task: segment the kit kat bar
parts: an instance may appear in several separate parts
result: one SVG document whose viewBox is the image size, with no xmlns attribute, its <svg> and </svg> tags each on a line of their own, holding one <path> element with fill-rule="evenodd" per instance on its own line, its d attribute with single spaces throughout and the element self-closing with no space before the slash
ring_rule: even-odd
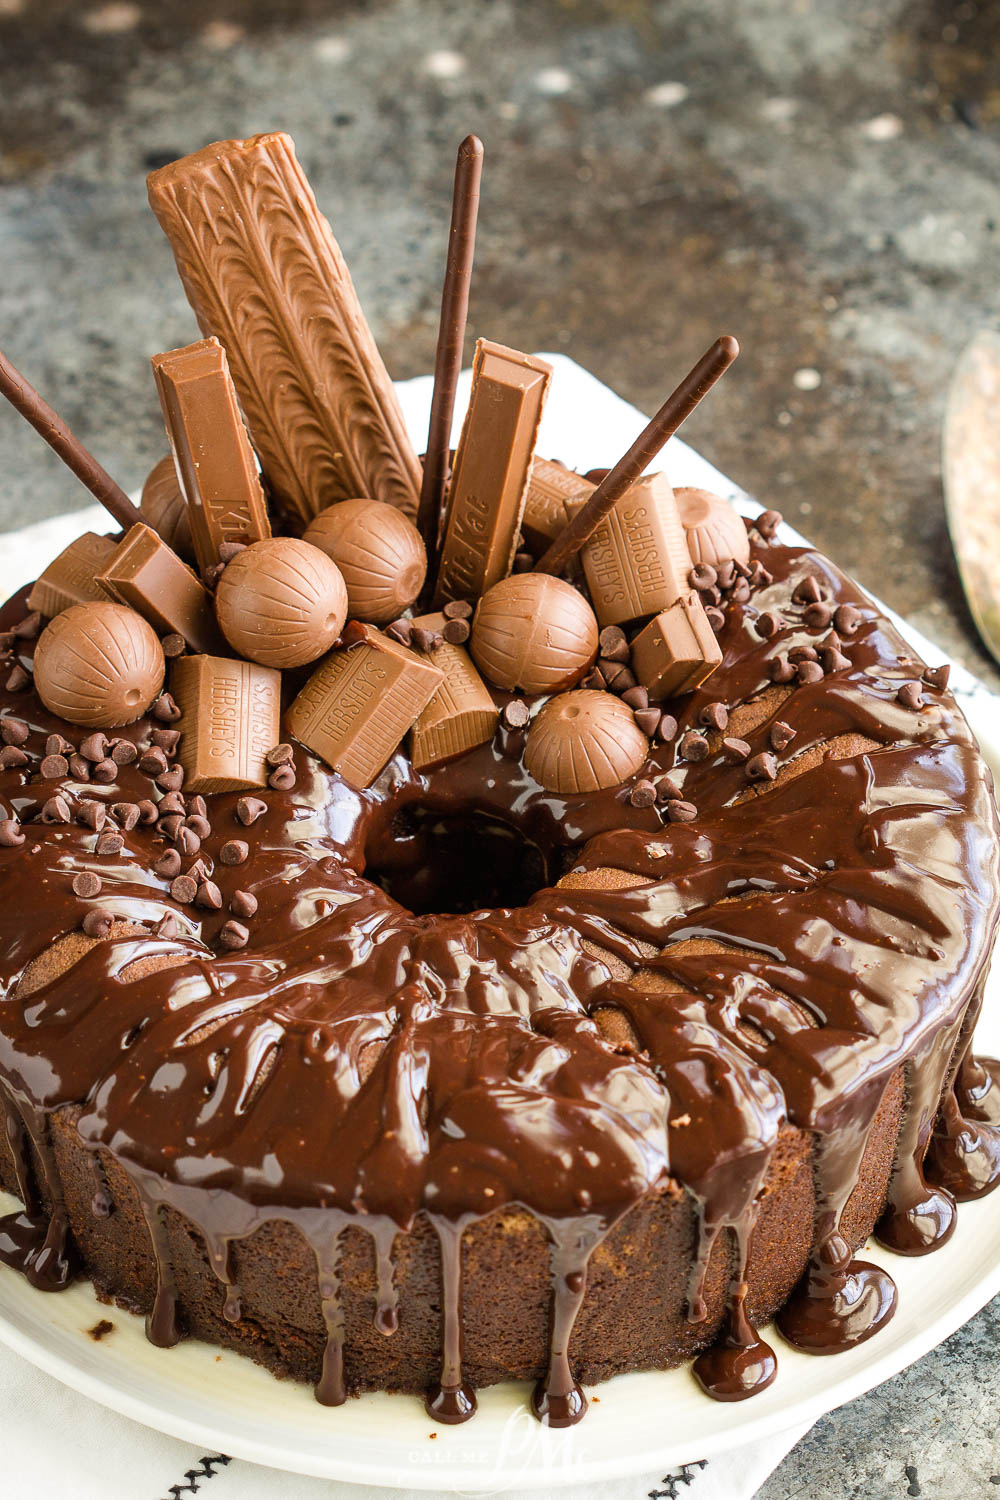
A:
<svg viewBox="0 0 1000 1500">
<path fill-rule="evenodd" d="M 413 766 L 419 770 L 444 762 L 492 739 L 498 722 L 499 710 L 467 651 L 462 646 L 444 641 L 433 651 L 432 662 L 444 672 L 444 679 L 413 725 L 411 733 L 411 758 Z M 412 626 L 440 634 L 446 623 L 445 615 L 438 613 L 413 619 Z"/>
<path fill-rule="evenodd" d="M 47 566 L 32 587 L 27 600 L 28 609 L 52 618 L 73 605 L 88 602 L 104 602 L 107 597 L 95 577 L 112 557 L 118 544 L 110 537 L 88 532 L 75 539 Z"/>
<path fill-rule="evenodd" d="M 481 339 L 476 347 L 470 402 L 457 450 L 449 491 L 447 517 L 434 600 L 435 608 L 454 600 L 474 600 L 510 573 L 524 509 L 538 429 L 552 371 L 544 361 Z"/>
<path fill-rule="evenodd" d="M 444 673 L 435 665 L 369 625 L 348 627 L 354 644 L 333 651 L 307 681 L 285 714 L 288 731 L 358 789 L 367 787 L 382 770 L 444 680 Z"/>
<path fill-rule="evenodd" d="M 130 529 L 98 576 L 98 583 L 112 599 L 136 610 L 161 634 L 179 633 L 195 653 L 225 652 L 227 648 L 216 623 L 209 594 L 194 573 L 150 527 L 140 523 Z"/>
<path fill-rule="evenodd" d="M 149 201 L 171 244 L 183 284 L 204 335 L 217 335 L 225 344 L 242 407 L 271 490 L 284 507 L 305 522 L 338 499 L 368 497 L 392 503 L 412 517 L 416 512 L 421 483 L 420 465 L 407 434 L 395 392 L 366 321 L 342 255 L 296 157 L 290 136 L 273 132 L 248 139 L 217 142 L 153 172 L 148 179 Z"/>
<path fill-rule="evenodd" d="M 188 509 L 193 546 L 200 569 L 205 573 L 219 562 L 219 548 L 225 543 L 247 544 L 270 537 L 271 532 L 254 454 L 243 422 L 224 349 L 217 339 L 211 338 L 153 357 L 152 365 L 178 479 Z"/>
<path fill-rule="evenodd" d="M 527 546 L 537 553 L 549 547 L 597 487 L 581 475 L 554 461 L 536 457 L 531 472 L 521 527 Z"/>
<path fill-rule="evenodd" d="M 671 486 L 664 473 L 641 477 L 613 506 L 581 550 L 581 558 L 593 607 L 601 626 L 638 621 L 664 609 L 689 592 L 688 574 L 692 566 L 685 531 Z"/>
<path fill-rule="evenodd" d="M 699 596 L 693 591 L 688 591 L 668 608 L 662 611 L 634 638 L 631 648 L 631 667 L 638 681 L 655 701 L 692 691 L 706 681 L 722 661 L 722 652 Z"/>
<path fill-rule="evenodd" d="M 185 772 L 184 790 L 189 794 L 206 794 L 265 787 L 268 775 L 267 752 L 280 742 L 280 702 L 281 674 L 276 670 L 241 660 L 226 659 L 208 655 L 196 655 L 178 658 L 172 670 L 171 692 L 182 714 L 177 726 L 181 732 L 179 757 Z"/>
</svg>

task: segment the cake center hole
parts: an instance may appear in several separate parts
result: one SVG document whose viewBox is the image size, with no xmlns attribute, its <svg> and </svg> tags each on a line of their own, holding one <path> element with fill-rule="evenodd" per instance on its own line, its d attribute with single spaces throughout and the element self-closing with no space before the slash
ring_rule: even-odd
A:
<svg viewBox="0 0 1000 1500">
<path fill-rule="evenodd" d="M 550 883 L 546 860 L 538 847 L 512 826 L 482 814 L 450 815 L 415 805 L 397 811 L 387 832 L 369 842 L 365 878 L 380 886 L 392 898 L 416 914 L 462 915 L 485 908 L 516 907 L 525 904 L 537 890 Z"/>
</svg>

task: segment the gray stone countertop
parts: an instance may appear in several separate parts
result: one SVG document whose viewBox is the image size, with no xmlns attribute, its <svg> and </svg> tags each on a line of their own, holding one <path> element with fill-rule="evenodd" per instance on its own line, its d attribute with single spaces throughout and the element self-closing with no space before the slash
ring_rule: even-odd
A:
<svg viewBox="0 0 1000 1500">
<path fill-rule="evenodd" d="M 431 367 L 455 145 L 472 128 L 488 149 L 470 330 L 520 347 L 562 349 L 648 411 L 721 331 L 741 338 L 743 357 L 684 430 L 695 446 L 996 687 L 1000 677 L 977 644 L 962 599 L 944 525 L 939 462 L 940 426 L 948 378 L 961 346 L 1000 316 L 1000 13 L 985 0 L 649 0 L 361 0 L 333 5 L 319 0 L 0 1 L 0 343 L 126 488 L 136 487 L 166 447 L 147 359 L 197 335 L 166 244 L 145 203 L 145 172 L 212 139 L 287 127 L 345 252 L 391 372 L 403 378 Z M 995 1305 L 912 1370 L 818 1424 L 761 1491 L 761 1500 L 854 1496 L 991 1496 L 1000 1484 L 996 1442 L 999 1314 Z M 0 531 L 85 503 L 84 493 L 18 417 L 0 410 Z"/>
</svg>

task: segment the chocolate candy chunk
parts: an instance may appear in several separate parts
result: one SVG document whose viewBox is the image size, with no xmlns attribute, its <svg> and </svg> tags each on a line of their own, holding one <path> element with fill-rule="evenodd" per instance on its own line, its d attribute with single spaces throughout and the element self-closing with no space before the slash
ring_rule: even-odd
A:
<svg viewBox="0 0 1000 1500">
<path fill-rule="evenodd" d="M 480 339 L 475 354 L 470 402 L 458 447 L 450 485 L 446 523 L 434 599 L 436 609 L 449 600 L 476 598 L 510 573 L 522 519 L 538 428 L 552 370 L 544 361 Z"/>
<path fill-rule="evenodd" d="M 237 803 L 236 815 L 241 824 L 249 827 L 267 812 L 267 803 L 257 798 L 240 798 Z"/>
<path fill-rule="evenodd" d="M 595 485 L 559 463 L 536 457 L 533 462 L 521 526 L 522 533 L 529 546 L 540 552 L 547 548 L 594 491 Z"/>
<path fill-rule="evenodd" d="M 467 652 L 446 638 L 434 655 L 434 665 L 444 672 L 444 680 L 414 723 L 411 735 L 411 759 L 415 768 L 420 769 L 445 761 L 492 739 L 499 715 L 498 709 Z M 448 623 L 442 613 L 419 617 L 413 624 L 420 628 L 443 632 L 449 623 L 467 624 L 463 621 Z"/>
<path fill-rule="evenodd" d="M 208 593 L 190 568 L 146 525 L 139 523 L 130 529 L 103 570 L 98 575 L 99 584 L 111 598 L 136 610 L 161 634 L 178 633 L 195 652 L 212 653 L 225 648 L 215 621 Z"/>
<path fill-rule="evenodd" d="M 246 926 L 234 920 L 228 920 L 221 928 L 219 934 L 219 942 L 221 947 L 227 950 L 234 951 L 246 946 L 249 939 L 249 931 Z"/>
<path fill-rule="evenodd" d="M 665 609 L 690 591 L 687 578 L 691 565 L 683 526 L 670 484 L 663 473 L 641 478 L 615 504 L 580 551 L 594 610 L 602 626 L 638 620 Z"/>
<path fill-rule="evenodd" d="M 0 738 L 5 745 L 18 747 L 25 744 L 30 734 L 28 723 L 12 715 L 7 715 L 0 719 Z"/>
<path fill-rule="evenodd" d="M 88 532 L 77 538 L 65 548 L 41 574 L 28 595 L 28 607 L 52 618 L 74 604 L 103 600 L 105 596 L 96 576 L 108 563 L 115 552 L 117 544 L 111 538 Z"/>
<path fill-rule="evenodd" d="M 445 679 L 445 673 L 432 662 L 397 644 L 372 626 L 362 626 L 352 649 L 332 652 L 310 678 L 289 709 L 285 720 L 291 733 L 354 786 L 365 788 L 378 774 Z"/>
<path fill-rule="evenodd" d="M 0 769 L 4 770 L 11 769 L 20 769 L 28 764 L 29 758 L 26 752 L 15 746 L 5 746 L 0 752 Z M 43 779 L 51 779 L 45 777 L 43 772 Z M 42 765 L 46 764 L 43 759 Z"/>
<path fill-rule="evenodd" d="M 179 754 L 188 792 L 209 793 L 265 786 L 267 776 L 266 753 L 279 737 L 280 713 L 280 672 L 248 662 L 203 655 L 180 658 L 173 667 L 172 688 L 182 712 Z"/>
<path fill-rule="evenodd" d="M 690 691 L 702 684 L 722 661 L 722 654 L 696 592 L 688 592 L 646 626 L 632 642 L 632 664 L 637 677 L 655 700 Z"/>
<path fill-rule="evenodd" d="M 114 920 L 113 913 L 103 908 L 92 908 L 85 916 L 82 923 L 83 930 L 86 935 L 96 938 L 104 938 L 109 937 Z"/>
<path fill-rule="evenodd" d="M 25 837 L 16 819 L 6 818 L 0 820 L 0 847 L 17 847 L 24 843 Z"/>
<path fill-rule="evenodd" d="M 234 542 L 248 543 L 270 537 L 270 528 L 254 455 L 241 416 L 223 345 L 213 338 L 153 357 L 152 364 L 178 478 L 188 509 L 193 547 L 202 573 L 218 563 L 221 545 Z"/>
<path fill-rule="evenodd" d="M 420 489 L 420 467 L 408 438 L 393 387 L 371 336 L 342 256 L 296 158 L 291 138 L 283 132 L 212 144 L 153 173 L 148 180 L 150 202 L 172 246 L 184 287 L 205 336 L 214 334 L 225 341 L 233 377 L 263 469 L 278 500 L 306 522 L 336 499 L 375 495 L 414 516 Z"/>
<path fill-rule="evenodd" d="M 252 917 L 258 910 L 258 900 L 252 893 L 237 889 L 233 894 L 230 901 L 230 910 L 238 917 Z"/>
<path fill-rule="evenodd" d="M 234 866 L 244 863 L 249 856 L 249 845 L 245 840 L 227 840 L 220 849 L 219 856 L 221 863 L 228 866 Z"/>
</svg>

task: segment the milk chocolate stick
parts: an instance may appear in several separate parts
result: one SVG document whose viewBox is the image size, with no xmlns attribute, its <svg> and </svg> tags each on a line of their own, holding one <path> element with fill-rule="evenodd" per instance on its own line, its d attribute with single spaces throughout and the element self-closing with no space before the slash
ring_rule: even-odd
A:
<svg viewBox="0 0 1000 1500">
<path fill-rule="evenodd" d="M 0 352 L 0 392 L 33 427 L 125 530 L 141 518 L 139 512 L 124 492 L 32 386 Z"/>
<path fill-rule="evenodd" d="M 271 533 L 255 458 L 244 426 L 224 349 L 217 339 L 213 338 L 153 357 L 152 365 L 179 483 L 187 505 L 192 541 L 199 566 L 204 573 L 219 562 L 219 548 L 224 543 L 250 543 L 270 537 Z"/>
<path fill-rule="evenodd" d="M 213 144 L 149 175 L 150 203 L 170 241 L 184 286 L 204 335 L 216 335 L 224 345 L 253 441 L 274 495 L 304 522 L 338 499 L 364 496 L 390 502 L 412 517 L 417 509 L 421 470 L 405 429 L 395 393 L 365 320 L 344 260 L 297 160 L 291 138 L 282 132 Z"/>
<path fill-rule="evenodd" d="M 717 340 L 669 397 L 632 446 L 600 483 L 585 506 L 577 513 L 535 566 L 537 571 L 558 574 L 591 536 L 617 501 L 626 492 L 738 355 L 740 346 L 734 337 L 726 335 Z"/>
<path fill-rule="evenodd" d="M 492 739 L 499 716 L 499 710 L 467 651 L 461 646 L 445 641 L 433 651 L 432 662 L 444 672 L 444 680 L 414 723 L 411 734 L 411 759 L 415 768 L 420 769 L 441 763 Z M 412 626 L 440 634 L 446 623 L 445 615 L 438 613 L 413 619 Z"/>
<path fill-rule="evenodd" d="M 473 600 L 509 574 L 517 544 L 538 429 L 552 371 L 544 361 L 481 339 L 476 347 L 470 403 L 458 447 L 449 493 L 448 513 L 434 600 L 435 608 L 451 600 Z"/>
<path fill-rule="evenodd" d="M 193 795 L 265 787 L 269 770 L 265 755 L 280 741 L 280 671 L 245 661 L 199 655 L 180 658 L 174 665 L 171 681 L 172 694 L 181 710 L 179 757 L 185 772 L 185 791 Z"/>
<path fill-rule="evenodd" d="M 50 619 L 77 603 L 104 601 L 107 597 L 96 576 L 109 561 L 115 552 L 117 544 L 112 538 L 88 532 L 75 539 L 46 567 L 33 586 L 27 600 L 29 610 L 37 610 Z"/>
<path fill-rule="evenodd" d="M 432 570 L 436 556 L 450 450 L 450 437 L 456 389 L 462 360 L 477 223 L 484 148 L 478 137 L 471 134 L 461 144 L 457 158 L 447 261 L 443 290 L 429 428 L 417 523 L 427 548 Z"/>
<path fill-rule="evenodd" d="M 227 648 L 216 623 L 208 593 L 191 569 L 147 526 L 140 523 L 128 532 L 98 576 L 98 584 L 111 598 L 136 610 L 161 634 L 179 633 L 193 651 L 201 653 L 224 652 Z"/>
</svg>

